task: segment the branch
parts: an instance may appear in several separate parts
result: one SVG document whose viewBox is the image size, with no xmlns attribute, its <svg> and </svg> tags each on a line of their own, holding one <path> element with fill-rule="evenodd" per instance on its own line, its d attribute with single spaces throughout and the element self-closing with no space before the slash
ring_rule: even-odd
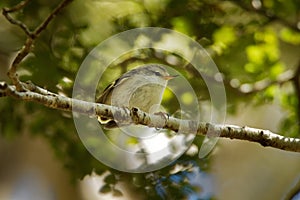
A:
<svg viewBox="0 0 300 200">
<path fill-rule="evenodd" d="M 299 32 L 300 31 L 296 23 L 292 23 L 281 17 L 272 13 L 267 10 L 262 6 L 261 8 L 257 9 L 253 8 L 255 7 L 250 7 L 243 3 L 244 2 L 238 1 L 230 1 L 233 3 L 237 5 L 244 10 L 250 12 L 256 13 L 267 18 L 270 22 L 274 21 L 278 21 L 279 22 L 285 26 L 286 26 L 292 29 L 297 32 Z"/>
<path fill-rule="evenodd" d="M 298 131 L 300 131 L 300 60 L 296 70 L 293 80 L 293 84 L 294 86 L 297 99 L 297 111 L 296 115 L 297 113 L 298 123 Z"/>
<path fill-rule="evenodd" d="M 269 79 L 271 78 L 266 78 L 253 83 L 245 83 L 240 85 L 238 82 L 235 86 L 234 83 L 231 83 L 232 80 L 224 80 L 224 83 L 228 86 L 241 94 L 247 95 L 252 94 L 263 91 L 273 85 L 281 85 L 287 82 L 293 81 L 296 75 L 293 71 L 294 70 L 288 70 L 277 76 L 275 80 Z"/>
<path fill-rule="evenodd" d="M 39 36 L 39 35 L 48 25 L 57 14 L 65 7 L 74 0 L 65 0 L 61 2 L 48 16 L 35 30 L 33 33 L 33 39 Z"/>
<path fill-rule="evenodd" d="M 26 35 L 30 36 L 31 34 L 30 30 L 28 28 L 25 24 L 20 21 L 14 19 L 8 14 L 10 13 L 18 11 L 25 7 L 29 1 L 30 0 L 24 0 L 26 1 L 21 1 L 20 3 L 15 6 L 11 8 L 3 8 L 2 11 L 3 16 L 5 16 L 5 17 L 9 22 L 18 26 L 26 33 Z"/>
<path fill-rule="evenodd" d="M 253 142 L 259 143 L 263 146 L 267 146 L 288 151 L 300 152 L 300 138 L 291 138 L 282 136 L 271 132 L 267 130 L 264 130 L 247 127 L 241 127 L 230 125 L 219 125 L 189 120 L 182 120 L 172 117 L 166 118 L 160 115 L 145 113 L 136 108 L 129 109 L 125 108 L 120 108 L 103 104 L 99 104 L 70 98 L 62 96 L 52 93 L 31 83 L 24 83 L 30 85 L 27 87 L 33 90 L 17 91 L 15 85 L 9 85 L 4 82 L 0 82 L 0 96 L 10 96 L 22 100 L 36 102 L 50 108 L 72 112 L 72 111 L 91 116 L 100 116 L 116 120 L 122 124 L 138 124 L 150 127 L 162 128 L 172 130 L 176 132 L 180 131 L 184 133 L 197 133 L 197 135 L 207 135 L 208 133 L 212 137 L 221 137 L 233 139 L 247 140 Z"/>
<path fill-rule="evenodd" d="M 21 2 L 15 6 L 11 8 L 4 8 L 2 9 L 2 13 L 10 23 L 17 25 L 24 31 L 27 36 L 26 42 L 25 43 L 23 47 L 18 53 L 13 62 L 8 72 L 8 76 L 12 81 L 18 91 L 22 91 L 25 90 L 24 86 L 20 81 L 17 74 L 17 67 L 20 63 L 29 53 L 30 52 L 35 39 L 39 36 L 42 31 L 46 29 L 47 26 L 52 20 L 65 6 L 69 4 L 72 0 L 65 0 L 60 3 L 48 16 L 32 33 L 29 29 L 23 22 L 14 19 L 8 14 L 10 13 L 18 11 L 24 7 L 29 1 L 30 0 L 26 0 Z"/>
<path fill-rule="evenodd" d="M 196 132 L 199 135 L 205 135 L 213 133 L 213 137 L 224 137 L 234 139 L 246 140 L 259 143 L 264 146 L 268 146 L 289 151 L 300 152 L 300 139 L 296 138 L 290 138 L 275 134 L 269 131 L 245 127 L 241 127 L 229 125 L 217 125 L 189 120 L 181 120 L 173 117 L 167 118 L 160 115 L 151 115 L 143 112 L 135 108 L 130 109 L 124 108 L 120 108 L 102 104 L 87 102 L 58 95 L 59 94 L 52 93 L 29 82 L 25 83 L 19 81 L 16 71 L 18 66 L 31 50 L 34 41 L 60 11 L 73 0 L 65 0 L 60 3 L 36 29 L 32 33 L 25 24 L 13 18 L 8 14 L 20 10 L 27 4 L 29 0 L 25 0 L 12 8 L 3 8 L 2 12 L 6 19 L 12 23 L 19 26 L 26 33 L 27 37 L 24 47 L 19 51 L 12 64 L 9 70 L 8 74 L 14 85 L 9 85 L 4 82 L 0 82 L 0 96 L 10 96 L 22 100 L 36 102 L 50 108 L 67 111 L 73 111 L 91 116 L 101 116 L 118 121 L 122 124 L 139 124 L 151 127 L 163 128 L 179 132 L 192 133 Z M 269 83 L 269 81 L 264 81 L 267 83 L 258 89 L 264 88 L 273 83 Z"/>
<path fill-rule="evenodd" d="M 281 85 L 288 82 L 293 81 L 297 75 L 297 73 L 292 70 L 288 70 L 280 74 L 274 79 L 272 79 L 268 77 L 258 81 L 251 83 L 246 83 L 240 84 L 240 82 L 237 78 L 235 84 L 233 79 L 226 79 L 225 77 L 222 79 L 224 84 L 235 92 L 241 95 L 249 95 L 257 93 L 265 90 L 271 86 L 274 85 Z M 164 64 L 169 65 L 171 64 L 167 62 L 165 58 L 163 59 L 157 57 L 155 53 L 153 53 L 151 58 L 139 58 L 138 56 L 127 58 L 122 64 L 118 63 L 118 66 L 123 65 L 125 66 L 121 69 L 124 69 L 127 65 L 127 63 L 132 63 L 138 61 L 151 61 L 152 57 L 156 57 L 157 59 Z M 191 73 L 192 74 L 197 74 L 197 70 L 196 72 L 194 68 L 190 63 L 186 65 L 184 69 Z M 201 76 L 205 76 L 206 79 L 211 81 L 213 82 L 217 81 L 215 77 L 207 75 L 204 74 L 206 73 L 202 73 Z"/>
</svg>

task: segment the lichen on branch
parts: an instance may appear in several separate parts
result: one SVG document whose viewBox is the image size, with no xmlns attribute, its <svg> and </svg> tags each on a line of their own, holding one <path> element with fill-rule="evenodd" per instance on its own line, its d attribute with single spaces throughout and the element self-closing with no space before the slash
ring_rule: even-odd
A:
<svg viewBox="0 0 300 200">
<path fill-rule="evenodd" d="M 171 130 L 175 132 L 180 131 L 184 133 L 195 133 L 198 135 L 207 135 L 210 137 L 221 137 L 233 139 L 245 140 L 258 143 L 266 147 L 267 146 L 287 151 L 300 152 L 300 139 L 287 137 L 270 132 L 272 131 L 246 127 L 242 127 L 230 125 L 225 125 L 213 124 L 206 122 L 201 122 L 190 120 L 184 120 L 172 117 L 164 117 L 161 115 L 146 113 L 136 108 L 129 109 L 127 108 L 121 108 L 113 106 L 84 101 L 70 98 L 53 93 L 30 83 L 32 91 L 28 90 L 24 91 L 17 91 L 15 85 L 9 85 L 4 82 L 0 82 L 0 96 L 10 96 L 21 100 L 37 102 L 47 107 L 60 110 L 79 113 L 95 117 L 98 116 L 104 117 L 108 119 L 118 120 L 121 124 L 138 124 L 150 127 L 162 128 Z M 117 119 L 113 116 L 118 116 Z"/>
</svg>

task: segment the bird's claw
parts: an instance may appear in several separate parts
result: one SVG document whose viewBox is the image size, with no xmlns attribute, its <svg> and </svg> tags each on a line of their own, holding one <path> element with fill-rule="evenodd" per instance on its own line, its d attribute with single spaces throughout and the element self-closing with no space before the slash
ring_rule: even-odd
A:
<svg viewBox="0 0 300 200">
<path fill-rule="evenodd" d="M 168 113 L 166 113 L 159 111 L 161 112 L 157 112 L 153 114 L 156 115 L 158 115 L 163 117 L 165 121 L 168 121 L 170 116 Z"/>
</svg>

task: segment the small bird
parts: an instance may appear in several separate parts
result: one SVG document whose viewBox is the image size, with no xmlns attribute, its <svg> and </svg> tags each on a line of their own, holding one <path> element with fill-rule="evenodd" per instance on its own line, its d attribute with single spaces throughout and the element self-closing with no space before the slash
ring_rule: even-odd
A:
<svg viewBox="0 0 300 200">
<path fill-rule="evenodd" d="M 177 76 L 170 75 L 163 66 L 158 64 L 146 64 L 131 70 L 127 72 L 120 77 L 111 84 L 107 86 L 101 95 L 97 98 L 96 102 L 119 107 L 126 107 L 131 108 L 135 107 L 145 112 L 149 113 L 156 107 L 160 105 L 164 91 L 167 85 L 168 80 L 172 79 Z M 113 120 L 108 120 L 103 117 L 98 117 L 98 121 L 103 124 L 106 129 L 109 129 L 118 127 L 117 123 Z"/>
</svg>

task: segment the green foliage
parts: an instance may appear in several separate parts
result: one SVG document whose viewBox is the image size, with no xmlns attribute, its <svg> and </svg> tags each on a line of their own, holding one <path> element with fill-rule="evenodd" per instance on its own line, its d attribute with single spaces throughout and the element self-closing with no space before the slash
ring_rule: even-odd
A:
<svg viewBox="0 0 300 200">
<path fill-rule="evenodd" d="M 296 0 L 283 1 L 267 0 L 262 1 L 264 7 L 256 10 L 252 5 L 252 1 L 200 1 L 190 0 L 186 1 L 178 0 L 152 1 L 76 1 L 55 18 L 35 43 L 33 51 L 21 65 L 21 80 L 29 80 L 52 91 L 71 96 L 73 84 L 77 71 L 84 58 L 94 46 L 115 33 L 137 27 L 150 26 L 163 27 L 175 30 L 185 34 L 193 38 L 203 45 L 213 58 L 223 75 L 229 104 L 228 110 L 232 115 L 240 103 L 259 105 L 275 101 L 279 102 L 286 115 L 281 125 L 282 134 L 294 137 L 299 137 L 299 113 L 298 108 L 299 100 L 296 95 L 293 86 L 290 82 L 277 83 L 278 77 L 287 70 L 295 70 L 299 62 L 300 40 L 300 34 L 295 21 L 299 15 L 300 3 Z M 74 178 L 82 178 L 93 171 L 101 175 L 109 169 L 100 163 L 90 155 L 80 141 L 69 114 L 45 108 L 33 103 L 26 103 L 6 98 L 1 100 L 0 109 L 1 115 L 0 134 L 7 138 L 14 138 L 26 130 L 33 135 L 47 138 L 55 153 L 70 171 Z M 202 189 L 188 183 L 189 178 L 192 173 L 191 168 L 201 172 L 209 170 L 209 159 L 201 160 L 195 155 L 184 154 L 173 164 L 161 170 L 152 173 L 140 174 L 130 174 L 117 172 L 113 170 L 104 179 L 105 185 L 99 188 L 99 192 L 104 193 L 112 192 L 116 196 L 121 196 L 122 192 L 114 186 L 120 181 L 125 181 L 135 187 L 136 191 L 143 192 L 148 199 L 186 199 L 192 195 L 200 194 Z M 112 65 L 99 84 L 99 91 L 128 69 L 144 62 L 154 62 L 169 64 L 166 59 L 171 56 L 176 57 L 178 62 L 172 66 L 188 78 L 198 97 L 201 105 L 209 100 L 209 95 L 204 82 L 186 61 L 180 59 L 176 52 L 162 52 L 162 56 L 158 57 L 156 51 L 151 49 L 146 51 L 134 52 L 127 57 L 121 58 Z M 58 3 L 58 0 L 54 1 L 37 0 L 31 1 L 24 9 L 13 16 L 26 24 L 32 30 L 41 22 Z M 163 104 L 168 108 L 168 112 L 172 114 L 178 110 L 178 103 L 172 92 L 166 91 Z M 266 79 L 276 82 L 264 89 L 249 93 L 239 90 L 243 84 L 252 88 L 258 83 Z M 181 98 L 187 105 L 194 100 L 189 93 L 184 93 Z M 18 0 L 0 2 L 0 7 L 18 4 Z M 193 143 L 199 147 L 203 138 L 197 137 Z M 130 145 L 136 145 L 137 141 L 129 140 Z M 175 167 L 182 167 L 179 171 L 174 173 Z M 214 198 L 208 195 L 205 199 Z"/>
</svg>

